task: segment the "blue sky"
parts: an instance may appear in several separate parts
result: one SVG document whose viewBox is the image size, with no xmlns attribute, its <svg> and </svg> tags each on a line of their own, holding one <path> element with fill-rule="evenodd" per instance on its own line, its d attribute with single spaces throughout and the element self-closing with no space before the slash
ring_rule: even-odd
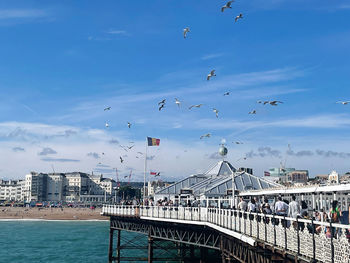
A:
<svg viewBox="0 0 350 263">
<path fill-rule="evenodd" d="M 226 1 L 162 0 L 152 1 L 25 1 L 1 1 L 0 6 L 0 101 L 0 178 L 22 178 L 30 171 L 51 172 L 53 166 L 56 171 L 69 171 L 102 172 L 109 177 L 116 166 L 122 174 L 134 170 L 133 181 L 142 179 L 143 161 L 136 151 L 145 152 L 145 136 L 161 138 L 161 148 L 149 148 L 149 169 L 163 172 L 163 179 L 170 180 L 206 170 L 209 165 L 217 161 L 217 149 L 221 139 L 225 138 L 229 149 L 228 160 L 235 166 L 251 166 L 259 176 L 267 168 L 279 166 L 281 161 L 299 169 L 309 169 L 312 175 L 328 172 L 335 168 L 341 173 L 349 171 L 349 151 L 350 105 L 335 104 L 340 100 L 350 100 L 349 87 L 350 53 L 348 49 L 350 42 L 350 3 L 346 1 L 316 1 L 254 0 L 250 1 L 236 0 L 231 10 L 219 11 Z M 280 100 L 285 102 L 277 107 L 257 104 L 256 100 Z M 163 99 L 167 100 L 165 108 L 159 113 L 157 103 Z M 207 82 L 206 76 L 214 68 L 217 75 Z M 188 110 L 189 105 L 204 103 L 202 108 Z M 134 149 L 126 152 L 119 145 L 134 145 Z M 184 40 L 182 30 L 190 26 L 188 37 Z M 243 13 L 243 18 L 234 24 L 234 16 Z M 173 102 L 176 96 L 182 103 L 180 108 Z M 211 133 L 211 138 L 199 139 L 202 134 Z M 214 117 L 213 107 L 219 110 L 219 118 Z M 255 116 L 247 113 L 254 109 L 258 112 Z M 119 156 L 124 156 L 125 162 L 119 163 Z M 102 111 L 106 106 L 111 106 L 111 111 Z M 249 158 L 244 161 L 236 161 L 245 156 Z M 231 144 L 241 140 L 242 145 Z M 222 96 L 226 92 L 230 92 L 230 96 Z M 126 122 L 132 122 L 130 130 Z M 105 129 L 106 121 L 111 125 Z"/>
</svg>

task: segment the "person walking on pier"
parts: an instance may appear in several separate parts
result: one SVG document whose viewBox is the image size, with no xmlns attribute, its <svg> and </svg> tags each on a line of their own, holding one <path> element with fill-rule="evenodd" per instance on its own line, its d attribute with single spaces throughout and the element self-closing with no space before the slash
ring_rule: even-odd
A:
<svg viewBox="0 0 350 263">
<path fill-rule="evenodd" d="M 289 203 L 288 216 L 296 219 L 300 214 L 300 206 L 298 202 L 296 200 L 296 196 L 294 195 L 292 195 L 292 202 Z M 295 229 L 298 226 L 294 220 L 293 223 L 292 223 Z"/>
<path fill-rule="evenodd" d="M 242 198 L 244 197 L 240 197 L 240 201 L 238 205 L 239 210 L 246 211 L 247 211 L 247 202 Z"/>
<path fill-rule="evenodd" d="M 339 223 L 340 221 L 340 217 L 342 216 L 342 212 L 338 206 L 338 201 L 336 200 L 335 199 L 332 203 L 332 208 L 330 210 L 330 214 L 329 214 L 331 222 L 332 223 Z M 331 229 L 333 237 L 335 237 L 336 238 L 338 233 L 338 229 L 333 227 Z"/>
<path fill-rule="evenodd" d="M 275 213 L 278 215 L 283 216 L 287 215 L 288 207 L 288 206 L 283 200 L 282 202 L 282 197 L 280 196 L 279 195 L 278 200 L 275 204 Z"/>
</svg>

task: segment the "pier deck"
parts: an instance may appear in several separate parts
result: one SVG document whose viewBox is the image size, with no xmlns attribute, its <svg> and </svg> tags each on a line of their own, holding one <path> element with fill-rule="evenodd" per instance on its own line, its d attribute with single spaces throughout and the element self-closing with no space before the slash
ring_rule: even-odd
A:
<svg viewBox="0 0 350 263">
<path fill-rule="evenodd" d="M 156 207 L 104 205 L 102 215 L 110 217 L 112 230 L 127 230 L 146 234 L 151 239 L 166 240 L 221 251 L 221 262 L 309 262 L 350 263 L 350 246 L 345 234 L 346 229 L 350 229 L 350 225 L 334 224 L 311 220 L 288 218 L 280 216 L 244 212 L 235 210 L 197 207 L 168 207 L 154 206 Z M 338 229 L 338 238 L 327 238 L 323 231 L 325 227 L 334 227 Z M 317 226 L 322 226 L 322 232 L 317 234 L 315 230 Z M 110 260 L 119 260 L 111 255 Z M 148 257 L 148 262 L 152 262 L 152 257 Z M 205 257 L 200 261 L 205 263 Z M 293 227 L 295 225 L 300 227 Z"/>
</svg>

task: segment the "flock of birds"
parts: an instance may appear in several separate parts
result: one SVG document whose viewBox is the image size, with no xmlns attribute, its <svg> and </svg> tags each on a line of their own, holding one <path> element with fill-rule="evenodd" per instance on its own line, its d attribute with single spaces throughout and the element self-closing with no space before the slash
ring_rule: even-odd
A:
<svg viewBox="0 0 350 263">
<path fill-rule="evenodd" d="M 259 104 L 264 105 L 278 106 L 279 104 L 283 104 L 283 102 L 278 100 L 270 100 L 272 101 L 267 100 L 265 101 L 259 100 L 255 103 Z M 226 2 L 224 6 L 221 7 L 221 13 L 228 9 L 232 9 L 232 5 L 236 0 L 231 0 Z M 167 103 L 167 99 L 162 99 L 158 104 L 158 111 L 163 111 Z M 207 82 L 213 79 L 212 78 L 217 76 L 216 74 L 216 70 L 212 69 L 206 77 Z M 186 39 L 191 31 L 189 26 L 183 29 L 183 38 Z M 195 108 L 200 108 L 205 104 L 201 103 L 199 104 L 195 104 L 188 107 L 188 110 L 191 110 Z M 234 17 L 235 24 L 238 20 L 243 19 L 243 14 L 241 13 Z M 180 109 L 182 102 L 178 98 L 174 98 L 174 102 Z M 210 138 L 212 133 L 206 133 L 199 137 L 201 140 L 205 138 Z M 119 145 L 126 151 L 131 150 L 135 145 L 125 146 Z M 216 118 L 219 118 L 219 110 L 216 108 L 212 108 L 212 110 L 215 114 Z M 335 103 L 346 105 L 350 103 L 350 101 L 339 101 Z M 250 111 L 247 113 L 253 115 L 257 114 L 257 110 L 255 109 Z M 139 158 L 144 154 L 141 152 L 137 152 L 136 158 Z M 222 96 L 230 96 L 230 91 L 226 91 Z M 108 107 L 104 108 L 104 111 L 108 111 L 112 109 L 109 105 Z M 238 145 L 244 143 L 239 141 L 234 141 L 233 143 Z M 132 127 L 132 123 L 127 122 L 127 126 L 129 129 Z M 246 160 L 248 157 L 242 157 L 236 161 L 242 160 Z M 121 155 L 120 158 L 120 162 L 122 163 L 125 161 Z M 105 125 L 106 128 L 109 128 L 110 126 L 108 122 L 106 122 Z M 156 173 L 155 172 L 155 176 L 160 176 L 160 172 Z"/>
</svg>

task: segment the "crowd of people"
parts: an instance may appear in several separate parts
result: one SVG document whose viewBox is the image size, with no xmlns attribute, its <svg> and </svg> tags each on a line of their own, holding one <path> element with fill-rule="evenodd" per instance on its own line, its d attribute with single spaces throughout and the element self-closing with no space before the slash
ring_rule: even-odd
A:
<svg viewBox="0 0 350 263">
<path fill-rule="evenodd" d="M 288 227 L 292 226 L 300 230 L 304 230 L 305 227 L 305 223 L 296 221 L 299 219 L 309 219 L 314 221 L 314 224 L 306 224 L 309 231 L 318 234 L 324 233 L 329 238 L 336 238 L 339 236 L 340 232 L 338 228 L 329 226 L 324 227 L 316 222 L 341 223 L 349 224 L 350 220 L 350 213 L 345 219 L 336 199 L 332 202 L 332 206 L 329 211 L 325 211 L 322 209 L 319 211 L 309 211 L 307 203 L 303 200 L 299 203 L 293 194 L 291 203 L 279 196 L 276 202 L 271 206 L 267 199 L 260 203 L 257 197 L 252 198 L 249 202 L 245 201 L 242 196 L 238 205 L 239 210 L 253 213 L 274 214 L 280 216 L 292 218 L 297 220 L 281 220 L 281 223 Z M 350 242 L 350 234 L 349 230 L 346 230 L 346 236 Z M 272 223 L 278 224 L 280 220 L 276 220 Z M 350 205 L 349 210 L 350 212 Z"/>
</svg>

